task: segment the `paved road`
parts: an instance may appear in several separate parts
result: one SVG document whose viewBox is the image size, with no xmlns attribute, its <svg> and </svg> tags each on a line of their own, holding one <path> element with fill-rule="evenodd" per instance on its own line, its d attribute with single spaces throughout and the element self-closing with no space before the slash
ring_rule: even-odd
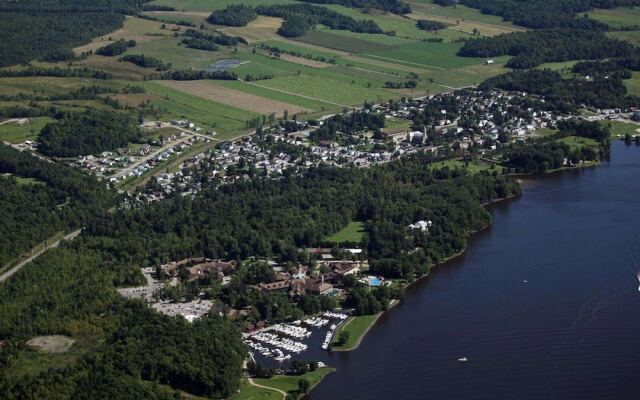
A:
<svg viewBox="0 0 640 400">
<path fill-rule="evenodd" d="M 82 229 L 79 229 L 67 235 L 63 238 L 52 243 L 33 255 L 27 259 L 21 262 L 0 276 L 0 283 L 3 282 L 18 271 L 27 264 L 44 253 L 47 249 L 58 247 L 62 239 L 63 240 L 72 240 L 76 237 L 81 233 Z"/>
</svg>

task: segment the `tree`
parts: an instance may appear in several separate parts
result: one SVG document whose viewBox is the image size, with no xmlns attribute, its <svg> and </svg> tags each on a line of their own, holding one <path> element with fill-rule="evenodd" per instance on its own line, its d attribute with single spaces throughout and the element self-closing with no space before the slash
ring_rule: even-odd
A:
<svg viewBox="0 0 640 400">
<path fill-rule="evenodd" d="M 298 388 L 299 392 L 306 394 L 308 391 L 310 386 L 310 382 L 306 379 L 300 379 L 298 382 Z"/>
</svg>

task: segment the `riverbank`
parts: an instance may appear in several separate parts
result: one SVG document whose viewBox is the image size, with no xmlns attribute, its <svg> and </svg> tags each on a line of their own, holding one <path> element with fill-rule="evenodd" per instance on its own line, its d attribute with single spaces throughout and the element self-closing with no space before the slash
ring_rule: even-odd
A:
<svg viewBox="0 0 640 400">
<path fill-rule="evenodd" d="M 332 339 L 332 344 L 339 338 L 341 331 L 349 332 L 349 337 L 347 342 L 342 345 L 332 345 L 331 352 L 348 352 L 357 349 L 366 335 L 373 327 L 382 315 L 390 310 L 400 302 L 400 300 L 392 300 L 387 310 L 378 313 L 373 315 L 367 315 L 351 317 L 343 324 L 337 328 Z M 464 254 L 467 249 L 466 244 L 464 249 L 446 258 L 435 264 L 430 268 L 428 273 L 419 277 L 412 282 L 405 284 L 403 288 L 407 289 L 419 282 L 429 277 L 431 270 L 457 258 Z M 484 207 L 519 197 L 519 195 L 513 195 L 493 200 L 482 204 Z M 475 234 L 487 229 L 491 226 L 491 222 L 477 230 L 469 233 L 469 239 Z"/>
<path fill-rule="evenodd" d="M 323 367 L 306 373 L 302 375 L 277 375 L 267 379 L 261 378 L 248 378 L 242 382 L 239 392 L 230 398 L 230 400 L 272 400 L 277 398 L 284 399 L 289 395 L 300 396 L 298 383 L 301 379 L 309 382 L 308 393 L 328 375 L 336 370 L 330 367 Z"/>
</svg>

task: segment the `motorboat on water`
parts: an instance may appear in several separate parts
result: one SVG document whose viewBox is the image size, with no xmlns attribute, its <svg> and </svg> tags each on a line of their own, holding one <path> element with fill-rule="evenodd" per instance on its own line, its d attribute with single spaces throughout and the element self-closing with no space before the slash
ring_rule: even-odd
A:
<svg viewBox="0 0 640 400">
<path fill-rule="evenodd" d="M 459 360 L 457 361 L 462 362 L 467 362 L 469 361 L 467 357 L 462 357 L 457 359 Z"/>
</svg>

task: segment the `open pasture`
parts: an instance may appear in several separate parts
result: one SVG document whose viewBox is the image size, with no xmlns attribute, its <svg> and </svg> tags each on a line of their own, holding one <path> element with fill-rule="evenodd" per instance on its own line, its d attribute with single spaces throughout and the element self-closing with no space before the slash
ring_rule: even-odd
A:
<svg viewBox="0 0 640 400">
<path fill-rule="evenodd" d="M 158 5 L 174 7 L 177 10 L 209 12 L 213 10 L 218 10 L 223 9 L 230 5 L 239 4 L 238 0 L 157 0 L 150 3 L 152 5 Z M 242 4 L 250 6 L 254 6 L 276 4 L 283 4 L 296 3 L 292 0 L 242 0 Z"/>
<path fill-rule="evenodd" d="M 220 27 L 220 30 L 229 35 L 245 37 L 249 43 L 253 43 L 266 40 L 272 40 L 282 38 L 276 32 L 282 24 L 283 19 L 274 17 L 260 16 L 255 20 L 243 27 Z"/>
<path fill-rule="evenodd" d="M 35 140 L 44 126 L 48 123 L 54 121 L 54 119 L 47 117 L 39 117 L 35 118 L 29 118 L 28 122 L 19 124 L 11 122 L 5 123 L 0 123 L 0 141 L 6 141 L 12 143 L 21 143 L 27 140 Z"/>
<path fill-rule="evenodd" d="M 418 42 L 393 48 L 365 53 L 365 56 L 391 62 L 412 65 L 429 69 L 449 69 L 481 64 L 485 61 L 484 59 L 463 57 L 456 56 L 456 53 L 462 45 L 458 43 L 435 43 Z"/>
<path fill-rule="evenodd" d="M 626 80 L 624 82 L 625 85 L 629 94 L 633 95 L 640 96 L 640 72 L 633 72 L 632 79 Z"/>
<path fill-rule="evenodd" d="M 225 104 L 229 106 L 254 112 L 260 114 L 269 114 L 274 113 L 278 116 L 282 116 L 285 110 L 293 114 L 311 110 L 299 106 L 258 96 L 229 88 L 217 84 L 212 81 L 158 81 L 157 83 L 167 87 L 185 92 L 195 96 Z"/>
<path fill-rule="evenodd" d="M 74 51 L 77 55 L 90 50 L 93 51 L 110 43 L 121 39 L 128 40 L 134 40 L 139 43 L 163 39 L 164 35 L 169 36 L 171 32 L 168 30 L 161 30 L 162 23 L 145 19 L 132 17 L 127 17 L 122 28 L 103 36 L 95 38 L 88 44 L 75 48 Z"/>
</svg>

